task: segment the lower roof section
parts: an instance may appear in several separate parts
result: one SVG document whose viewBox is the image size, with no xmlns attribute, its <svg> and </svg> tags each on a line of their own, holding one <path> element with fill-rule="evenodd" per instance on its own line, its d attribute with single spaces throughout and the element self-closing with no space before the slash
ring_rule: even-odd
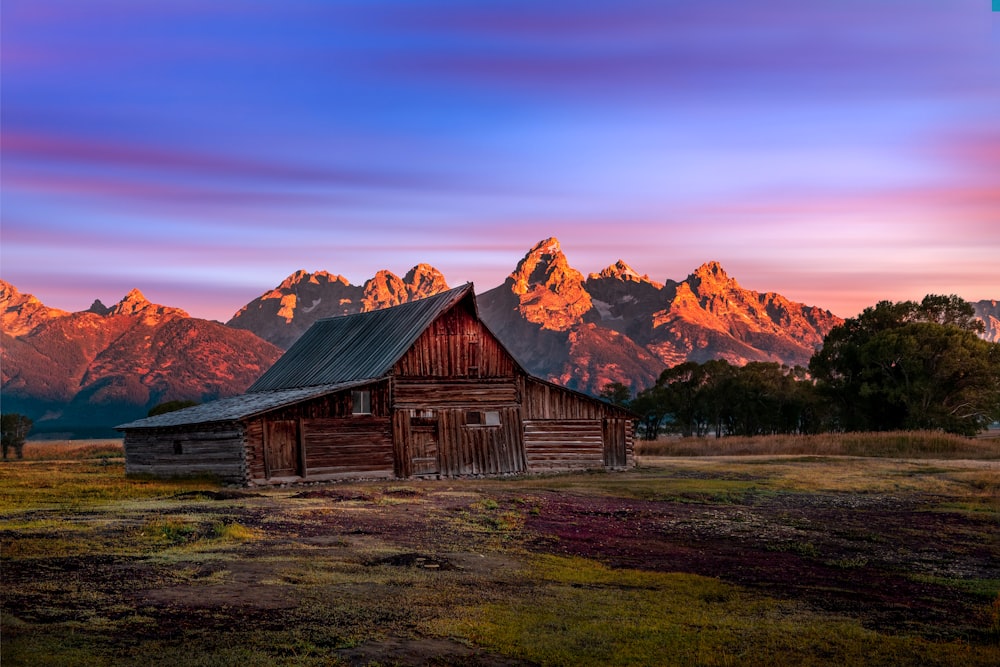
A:
<svg viewBox="0 0 1000 667">
<path fill-rule="evenodd" d="M 374 378 L 339 383 L 248 393 L 221 399 L 188 408 L 141 419 L 116 426 L 116 430 L 167 428 L 171 427 L 242 420 L 279 408 L 330 393 L 370 383 L 378 379 Z"/>
</svg>

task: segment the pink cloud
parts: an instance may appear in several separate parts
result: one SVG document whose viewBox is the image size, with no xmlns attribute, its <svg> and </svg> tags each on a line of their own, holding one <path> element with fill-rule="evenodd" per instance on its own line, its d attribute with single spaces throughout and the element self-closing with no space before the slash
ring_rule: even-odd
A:
<svg viewBox="0 0 1000 667">
<path fill-rule="evenodd" d="M 285 164 L 274 161 L 263 162 L 254 159 L 189 151 L 175 151 L 156 146 L 119 143 L 110 138 L 98 141 L 69 136 L 7 130 L 3 134 L 3 150 L 7 160 L 23 160 L 46 163 L 62 163 L 156 171 L 171 171 L 227 179 L 336 186 L 385 188 L 431 188 L 441 184 L 428 176 L 383 170 L 344 169 L 316 166 Z"/>
</svg>

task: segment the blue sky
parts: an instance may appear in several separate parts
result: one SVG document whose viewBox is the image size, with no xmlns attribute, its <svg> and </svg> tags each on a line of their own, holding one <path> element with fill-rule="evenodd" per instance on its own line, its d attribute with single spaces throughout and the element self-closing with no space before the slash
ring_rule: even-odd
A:
<svg viewBox="0 0 1000 667">
<path fill-rule="evenodd" d="M 432 263 L 455 285 L 472 279 L 480 291 L 499 285 L 531 244 L 556 235 L 573 266 L 595 272 L 621 258 L 656 280 L 681 279 L 705 261 L 717 260 L 744 285 L 851 316 L 881 299 L 919 298 L 928 293 L 956 293 L 971 301 L 1000 296 L 1000 23 L 988 0 L 691 1 L 621 2 L 173 2 L 5 0 L 2 5 L 0 276 L 52 306 L 79 311 L 97 297 L 110 304 L 137 286 L 152 300 L 222 321 L 296 269 L 327 270 L 359 283 L 384 268 L 401 275 L 417 262 Z"/>
</svg>

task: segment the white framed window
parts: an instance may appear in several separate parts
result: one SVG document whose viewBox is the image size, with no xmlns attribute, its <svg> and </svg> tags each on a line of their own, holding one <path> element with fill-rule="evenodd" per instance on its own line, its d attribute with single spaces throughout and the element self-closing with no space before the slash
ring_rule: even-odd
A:
<svg viewBox="0 0 1000 667">
<path fill-rule="evenodd" d="M 368 390 L 354 390 L 351 392 L 352 402 L 352 415 L 371 415 L 371 392 Z"/>
</svg>

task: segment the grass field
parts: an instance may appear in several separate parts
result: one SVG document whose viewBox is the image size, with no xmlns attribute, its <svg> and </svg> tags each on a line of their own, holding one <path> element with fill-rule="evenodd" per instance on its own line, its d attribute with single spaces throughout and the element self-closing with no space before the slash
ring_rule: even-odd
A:
<svg viewBox="0 0 1000 667">
<path fill-rule="evenodd" d="M 994 446 L 960 453 L 929 441 L 863 447 L 865 454 L 813 450 L 816 443 L 749 443 L 747 455 L 677 456 L 646 450 L 635 470 L 498 479 L 355 482 L 269 489 L 229 489 L 206 479 L 167 481 L 124 477 L 120 443 L 28 443 L 24 460 L 0 463 L 0 665 L 802 665 L 1000 665 L 1000 463 Z"/>
</svg>

